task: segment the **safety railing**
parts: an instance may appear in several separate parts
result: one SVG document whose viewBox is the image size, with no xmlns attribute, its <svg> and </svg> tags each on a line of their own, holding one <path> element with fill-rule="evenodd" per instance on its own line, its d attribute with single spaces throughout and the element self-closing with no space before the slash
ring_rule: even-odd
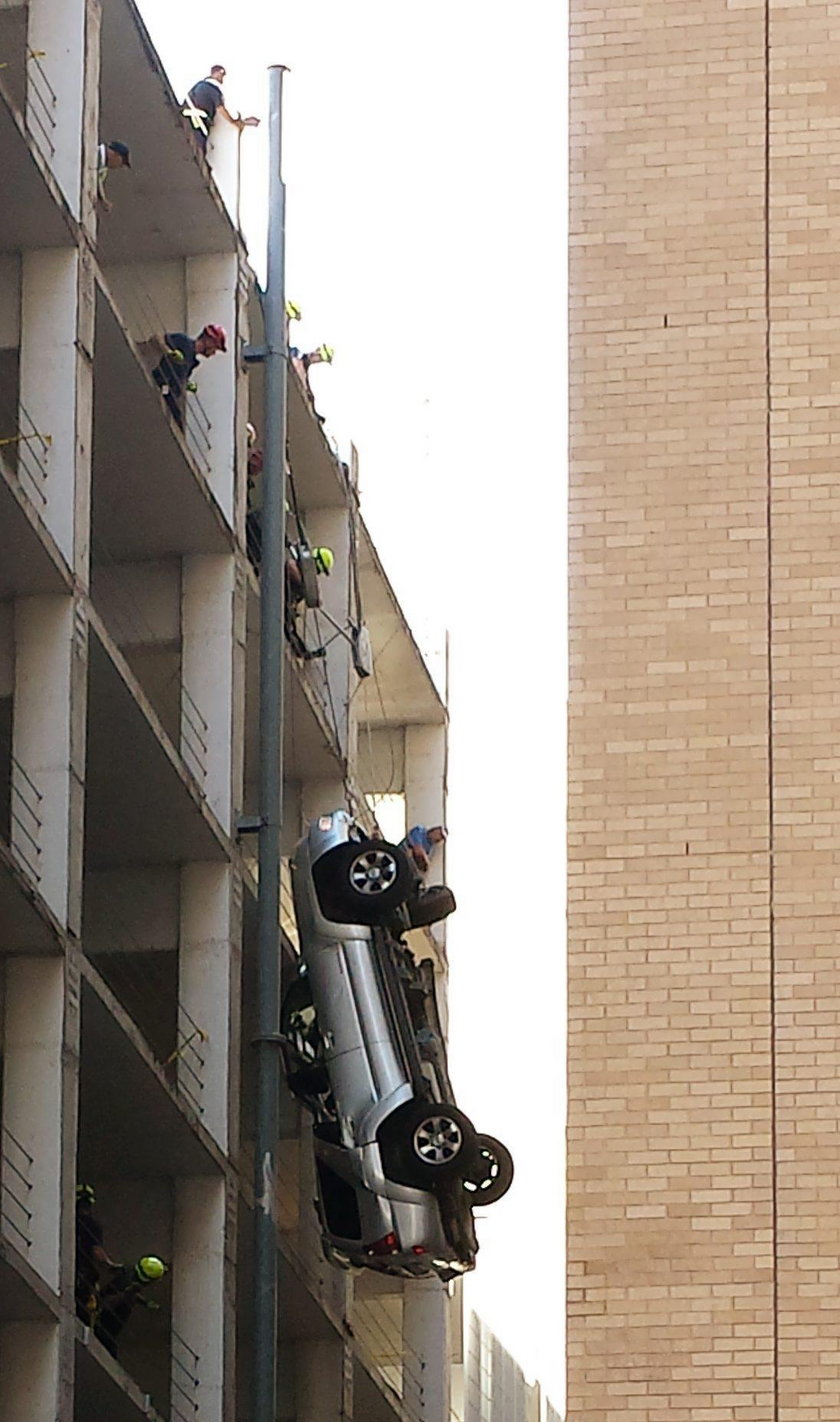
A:
<svg viewBox="0 0 840 1422">
<path fill-rule="evenodd" d="M 41 434 L 23 404 L 18 404 L 14 414 L 0 413 L 0 456 L 7 468 L 17 480 L 41 513 L 47 502 L 46 484 L 48 477 L 48 453 L 52 443 L 52 436 Z"/>
<path fill-rule="evenodd" d="M 171 1395 L 170 1416 L 171 1422 L 194 1422 L 199 1410 L 199 1378 L 198 1367 L 200 1360 L 199 1356 L 173 1327 L 171 1331 Z"/>
<path fill-rule="evenodd" d="M 32 1243 L 31 1228 L 33 1216 L 30 1207 L 33 1187 L 32 1178 L 34 1159 L 6 1126 L 0 1127 L 0 1217 L 4 1233 L 18 1248 L 29 1249 Z"/>
<path fill-rule="evenodd" d="M 177 950 L 155 951 L 139 938 L 135 928 L 109 903 L 98 904 L 93 923 L 87 925 L 88 957 L 141 1033 L 155 1061 L 163 1068 L 167 1079 L 200 1115 L 204 1115 L 204 1098 L 208 1061 L 208 1034 L 183 1003 L 179 991 Z M 91 950 L 90 943 L 93 937 L 110 945 L 108 951 Z M 161 1014 L 161 1004 L 166 1004 L 166 1011 Z"/>
<path fill-rule="evenodd" d="M 181 684 L 180 749 L 182 758 L 200 785 L 204 788 L 207 773 L 208 735 L 208 724 L 182 678 Z"/>
<path fill-rule="evenodd" d="M 183 679 L 183 669 L 179 655 L 177 666 L 168 679 L 157 683 L 157 697 L 169 698 L 169 692 L 177 679 L 178 717 L 177 748 L 183 761 L 203 791 L 206 786 L 208 763 L 208 724 Z M 99 599 L 94 580 L 94 601 L 115 641 L 131 662 L 130 647 L 154 648 L 165 641 L 154 627 L 132 588 L 131 581 L 122 580 L 110 600 Z M 122 566 L 98 536 L 91 541 L 95 563 L 118 574 Z M 167 717 L 145 686 L 142 673 L 135 672 L 171 739 L 175 740 L 174 714 Z"/>
<path fill-rule="evenodd" d="M 41 62 L 45 52 L 27 48 L 27 83 L 26 126 L 30 135 L 48 158 L 52 159 L 56 152 L 54 139 L 57 122 L 57 97 Z"/>
<path fill-rule="evenodd" d="M 178 1087 L 191 1103 L 200 1116 L 204 1111 L 203 1099 L 206 1058 L 204 1047 L 208 1039 L 207 1035 L 187 1010 L 179 998 L 177 1004 L 177 1044 L 164 1065 L 177 1064 L 177 1079 Z"/>
<path fill-rule="evenodd" d="M 185 395 L 184 420 L 183 431 L 186 443 L 200 470 L 207 476 L 211 472 L 212 425 L 208 415 L 196 391 L 188 391 Z"/>
<path fill-rule="evenodd" d="M 41 840 L 43 796 L 33 780 L 13 754 L 11 760 L 10 807 L 10 832 L 12 846 L 16 855 L 37 884 L 41 878 L 42 852 Z"/>
</svg>

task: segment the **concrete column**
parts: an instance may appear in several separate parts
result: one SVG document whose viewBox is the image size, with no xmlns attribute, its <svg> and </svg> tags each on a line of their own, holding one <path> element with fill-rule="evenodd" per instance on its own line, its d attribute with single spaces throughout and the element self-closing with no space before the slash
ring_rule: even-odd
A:
<svg viewBox="0 0 840 1422">
<path fill-rule="evenodd" d="M 4 1422 L 54 1422 L 59 1414 L 58 1381 L 59 1327 L 54 1322 L 12 1321 L 0 1325 L 0 1416 Z"/>
<path fill-rule="evenodd" d="M 179 967 L 179 1042 L 183 1044 L 178 1060 L 178 1080 L 188 1097 L 201 1103 L 203 1122 L 223 1150 L 228 1148 L 228 1097 L 230 1060 L 232 867 L 214 862 L 188 864 L 182 868 Z"/>
<path fill-rule="evenodd" d="M 297 1406 L 297 1422 L 344 1422 L 349 1415 L 344 1408 L 344 1345 L 341 1338 L 322 1340 L 301 1340 L 297 1346 L 297 1373 L 296 1384 Z"/>
<path fill-rule="evenodd" d="M 449 1422 L 450 1410 L 449 1348 L 448 1327 L 449 1310 L 446 1289 L 436 1280 L 413 1280 L 404 1290 L 403 1329 L 406 1346 L 420 1372 L 420 1390 L 418 1422 Z"/>
<path fill-rule="evenodd" d="M 85 29 L 86 51 L 84 61 L 84 81 L 81 184 L 80 195 L 81 220 L 91 238 L 95 239 L 97 210 L 97 149 L 99 141 L 99 112 L 101 37 L 101 0 L 85 0 Z"/>
<path fill-rule="evenodd" d="M 212 428 L 208 458 L 210 466 L 209 481 L 212 490 L 231 526 L 234 522 L 235 420 L 236 393 L 239 376 L 238 364 L 237 313 L 238 260 L 235 255 L 221 254 L 188 258 L 186 263 L 187 319 L 189 332 L 197 334 L 207 322 L 225 326 L 228 337 L 228 350 L 202 362 L 194 377 L 198 386 L 198 397 Z"/>
<path fill-rule="evenodd" d="M 53 173 L 74 216 L 80 217 L 80 194 L 82 137 L 85 126 L 83 112 L 86 0 L 29 0 L 28 42 L 31 53 L 27 67 L 27 125 L 36 145 Z"/>
<path fill-rule="evenodd" d="M 175 1194 L 175 1220 L 172 1289 L 172 1415 L 192 1415 L 184 1401 L 195 1403 L 195 1414 L 203 1422 L 221 1422 L 224 1414 L 225 1328 L 225 1182 L 221 1179 L 201 1177 L 177 1180 Z"/>
<path fill-rule="evenodd" d="M 209 804 L 227 833 L 232 832 L 232 737 L 234 652 L 235 558 L 231 555 L 195 556 L 184 558 L 182 585 L 182 669 L 183 687 L 181 747 L 185 761 L 204 788 Z"/>
<path fill-rule="evenodd" d="M 16 666 L 13 718 L 12 813 L 12 844 L 16 857 L 38 883 L 40 891 L 62 925 L 68 924 L 69 852 L 71 801 L 80 817 L 75 838 L 81 840 L 81 807 L 78 795 L 72 794 L 71 689 L 74 678 L 74 606 L 71 597 L 39 596 L 15 601 L 15 650 Z"/>
<path fill-rule="evenodd" d="M 93 362 L 96 296 L 96 286 L 93 256 L 87 249 L 82 249 L 78 267 L 76 348 L 75 463 L 73 545 L 73 567 L 79 579 L 86 587 L 89 583 L 91 483 L 92 474 L 93 418 Z"/>
<path fill-rule="evenodd" d="M 447 733 L 444 725 L 409 725 L 405 727 L 404 758 L 406 813 L 407 827 L 417 824 L 433 825 L 445 824 L 446 814 Z M 431 880 L 437 879 L 437 870 L 443 871 L 445 846 L 438 846 L 433 854 Z"/>
<path fill-rule="evenodd" d="M 34 440 L 29 444 L 40 468 L 35 470 L 41 492 L 36 497 L 43 520 L 71 567 L 74 561 L 73 537 L 75 509 L 77 341 L 77 314 L 79 263 L 77 250 L 61 248 L 25 252 L 22 257 L 20 366 L 19 387 L 21 433 L 31 434 L 33 429 L 50 442 L 45 449 Z"/>
<path fill-rule="evenodd" d="M 340 627 L 346 628 L 350 612 L 350 536 L 348 512 L 346 508 L 308 511 L 305 516 L 306 531 L 312 546 L 327 546 L 334 552 L 335 562 L 331 575 L 319 577 L 322 605 Z M 327 648 L 326 669 L 332 695 L 332 704 L 327 706 L 327 716 L 331 725 L 334 708 L 341 754 L 348 755 L 348 712 L 350 696 L 356 682 L 350 646 L 346 638 L 337 636 Z M 323 671 L 319 664 L 311 664 L 317 668 L 315 684 L 319 697 L 324 698 Z M 332 633 L 325 628 L 328 638 Z"/>
<path fill-rule="evenodd" d="M 447 729 L 445 725 L 406 725 L 404 740 L 404 777 L 407 829 L 419 823 L 431 826 L 446 823 L 447 773 Z M 435 846 L 426 880 L 429 884 L 446 883 L 446 844 Z M 432 926 L 429 931 L 439 950 L 443 952 L 446 939 L 446 921 Z M 444 1031 L 447 1025 L 444 995 L 440 994 Z"/>
<path fill-rule="evenodd" d="M 239 197 L 241 142 L 240 132 L 232 125 L 220 118 L 212 127 L 207 147 L 207 159 L 220 194 L 235 225 L 239 226 Z"/>
<path fill-rule="evenodd" d="M 7 1208 L 18 1228 L 3 1220 L 3 1235 L 21 1251 L 54 1291 L 59 1289 L 59 1269 L 62 1163 L 62 1058 L 64 991 L 62 958 L 12 958 L 7 959 L 4 1037 L 2 1124 L 15 1140 L 13 1145 L 4 1133 L 4 1157 L 2 1161 L 3 1203 L 8 1204 L 7 1190 L 24 1202 L 30 1217 Z M 23 1231 L 29 1240 L 28 1247 L 20 1235 Z"/>
</svg>

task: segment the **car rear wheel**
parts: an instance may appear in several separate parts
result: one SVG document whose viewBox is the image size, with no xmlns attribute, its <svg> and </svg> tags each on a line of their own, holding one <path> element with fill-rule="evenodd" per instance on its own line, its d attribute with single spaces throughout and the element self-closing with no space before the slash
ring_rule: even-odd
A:
<svg viewBox="0 0 840 1422">
<path fill-rule="evenodd" d="M 477 1144 L 475 1129 L 469 1119 L 455 1107 L 447 1104 L 414 1101 L 397 1111 L 383 1126 L 380 1136 L 386 1173 L 399 1182 L 427 1188 L 446 1183 L 463 1175 L 466 1161 L 472 1168 Z"/>
<path fill-rule="evenodd" d="M 400 847 L 381 840 L 370 840 L 359 842 L 347 842 L 327 852 L 313 866 L 313 879 L 325 916 L 336 922 L 380 923 L 405 901 L 415 883 L 415 877 L 406 855 Z"/>
<path fill-rule="evenodd" d="M 507 1148 L 498 1140 L 488 1135 L 478 1135 L 477 1140 L 477 1150 L 473 1161 L 463 1178 L 463 1184 L 473 1206 L 489 1205 L 502 1198 L 510 1187 L 514 1174 L 513 1160 Z"/>
</svg>

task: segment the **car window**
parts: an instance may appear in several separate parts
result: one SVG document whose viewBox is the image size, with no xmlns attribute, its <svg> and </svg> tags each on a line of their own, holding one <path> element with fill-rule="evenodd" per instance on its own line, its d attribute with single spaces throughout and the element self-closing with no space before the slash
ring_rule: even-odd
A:
<svg viewBox="0 0 840 1422">
<path fill-rule="evenodd" d="M 340 1239 L 357 1241 L 361 1239 L 362 1229 L 355 1189 L 322 1161 L 317 1160 L 317 1169 L 321 1202 L 327 1227 L 331 1234 Z"/>
<path fill-rule="evenodd" d="M 284 998 L 281 1010 L 281 1031 L 302 1058 L 314 1062 L 320 1060 L 321 1050 L 321 1042 L 316 1013 L 307 979 L 301 976 L 291 984 Z"/>
</svg>

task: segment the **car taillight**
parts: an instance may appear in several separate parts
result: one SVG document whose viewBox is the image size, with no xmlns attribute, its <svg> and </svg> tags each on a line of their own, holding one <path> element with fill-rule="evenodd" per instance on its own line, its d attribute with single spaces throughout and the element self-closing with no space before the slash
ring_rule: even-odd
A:
<svg viewBox="0 0 840 1422">
<path fill-rule="evenodd" d="M 397 1236 L 394 1232 L 390 1232 L 381 1239 L 368 1246 L 367 1251 L 368 1255 L 383 1256 L 397 1254 L 401 1251 Z"/>
<path fill-rule="evenodd" d="M 411 1247 L 411 1252 L 415 1255 L 422 1255 L 427 1252 L 425 1246 L 421 1245 L 415 1245 Z"/>
</svg>

